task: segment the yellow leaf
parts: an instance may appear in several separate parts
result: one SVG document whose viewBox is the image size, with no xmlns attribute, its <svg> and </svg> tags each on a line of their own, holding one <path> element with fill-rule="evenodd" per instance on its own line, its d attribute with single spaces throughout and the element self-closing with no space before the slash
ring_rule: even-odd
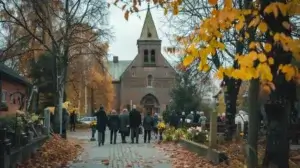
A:
<svg viewBox="0 0 300 168">
<path fill-rule="evenodd" d="M 277 7 L 278 7 L 282 15 L 285 16 L 287 15 L 288 5 L 287 5 L 283 3 L 277 3 Z"/>
<path fill-rule="evenodd" d="M 124 15 L 124 17 L 128 22 L 129 15 L 129 11 L 127 9 Z"/>
<path fill-rule="evenodd" d="M 260 62 L 264 62 L 268 60 L 267 59 L 265 55 L 266 54 L 260 53 L 257 55 Z"/>
<path fill-rule="evenodd" d="M 265 43 L 264 48 L 264 49 L 266 52 L 270 52 L 272 48 L 272 45 L 268 43 Z"/>
<path fill-rule="evenodd" d="M 282 25 L 285 29 L 289 30 L 291 26 L 288 22 L 284 21 L 283 23 L 282 21 Z"/>
<path fill-rule="evenodd" d="M 215 75 L 217 79 L 222 80 L 224 77 L 224 70 L 221 66 L 221 68 L 219 68 Z"/>
<path fill-rule="evenodd" d="M 249 24 L 248 26 L 249 28 L 257 26 L 260 21 L 260 17 L 258 16 L 257 16 L 253 19 L 252 20 Z"/>
<path fill-rule="evenodd" d="M 268 61 L 269 65 L 273 65 L 274 64 L 274 60 L 271 56 L 269 59 L 268 57 Z"/>
<path fill-rule="evenodd" d="M 240 20 L 236 25 L 235 27 L 237 31 L 240 31 L 244 26 L 244 22 L 243 22 Z"/>
<path fill-rule="evenodd" d="M 258 24 L 258 29 L 263 33 L 265 33 L 268 29 L 268 27 L 266 23 L 262 21 L 263 22 L 260 22 L 259 26 Z"/>
<path fill-rule="evenodd" d="M 278 33 L 276 33 L 273 38 L 275 42 L 279 41 L 280 39 L 280 34 Z"/>
<path fill-rule="evenodd" d="M 245 38 L 247 38 L 247 40 L 250 36 L 248 32 L 245 32 Z"/>
<path fill-rule="evenodd" d="M 211 5 L 216 5 L 218 1 L 219 0 L 208 0 L 208 3 Z"/>
<path fill-rule="evenodd" d="M 164 8 L 164 15 L 167 15 L 168 11 L 168 9 L 166 8 Z"/>
<path fill-rule="evenodd" d="M 184 58 L 183 63 L 183 64 L 185 67 L 189 65 L 194 61 L 194 57 L 192 55 L 188 55 Z"/>
<path fill-rule="evenodd" d="M 256 47 L 256 43 L 254 42 L 250 42 L 249 47 L 249 49 L 255 49 Z"/>
<path fill-rule="evenodd" d="M 224 0 L 224 8 L 232 8 L 232 0 Z"/>
<path fill-rule="evenodd" d="M 278 16 L 278 11 L 277 4 L 275 3 L 271 3 L 264 9 L 264 13 L 271 14 L 269 13 L 273 13 L 276 19 Z"/>
</svg>

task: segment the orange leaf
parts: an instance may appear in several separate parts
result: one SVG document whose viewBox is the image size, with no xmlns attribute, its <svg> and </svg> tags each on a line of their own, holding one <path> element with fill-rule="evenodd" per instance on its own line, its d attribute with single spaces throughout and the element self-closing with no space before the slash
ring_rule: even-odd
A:
<svg viewBox="0 0 300 168">
<path fill-rule="evenodd" d="M 129 11 L 127 9 L 124 16 L 124 17 L 128 22 L 129 15 Z"/>
</svg>

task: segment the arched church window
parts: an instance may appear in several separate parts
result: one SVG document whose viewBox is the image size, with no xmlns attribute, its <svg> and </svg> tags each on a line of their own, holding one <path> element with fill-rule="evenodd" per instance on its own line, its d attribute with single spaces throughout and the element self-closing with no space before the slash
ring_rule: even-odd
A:
<svg viewBox="0 0 300 168">
<path fill-rule="evenodd" d="M 144 50 L 144 62 L 149 62 L 148 55 L 148 50 Z"/>
<path fill-rule="evenodd" d="M 155 50 L 151 50 L 151 63 L 155 63 Z"/>
<path fill-rule="evenodd" d="M 148 75 L 147 80 L 147 86 L 152 86 L 153 79 L 152 75 Z"/>
</svg>

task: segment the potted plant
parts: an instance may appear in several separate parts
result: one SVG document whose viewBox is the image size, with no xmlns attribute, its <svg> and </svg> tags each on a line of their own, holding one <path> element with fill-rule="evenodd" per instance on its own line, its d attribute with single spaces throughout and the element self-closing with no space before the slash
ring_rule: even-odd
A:
<svg viewBox="0 0 300 168">
<path fill-rule="evenodd" d="M 92 136 L 90 140 L 92 141 L 96 141 L 95 137 L 97 122 L 94 120 L 90 123 L 90 127 L 92 132 Z"/>
<path fill-rule="evenodd" d="M 158 128 L 159 136 L 159 140 L 163 140 L 163 139 L 162 135 L 166 127 L 165 123 L 163 122 L 159 122 L 157 126 Z"/>
</svg>

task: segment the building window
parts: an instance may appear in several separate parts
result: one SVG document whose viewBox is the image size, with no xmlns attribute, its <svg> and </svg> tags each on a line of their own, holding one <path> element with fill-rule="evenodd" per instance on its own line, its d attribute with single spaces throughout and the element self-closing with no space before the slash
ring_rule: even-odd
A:
<svg viewBox="0 0 300 168">
<path fill-rule="evenodd" d="M 135 77 L 135 72 L 132 72 L 132 77 Z"/>
<path fill-rule="evenodd" d="M 152 87 L 153 78 L 152 75 L 148 75 L 147 80 L 147 85 L 148 87 Z"/>
<path fill-rule="evenodd" d="M 1 100 L 2 102 L 6 102 L 6 96 L 7 92 L 4 90 L 2 90 L 2 95 Z"/>
<path fill-rule="evenodd" d="M 151 50 L 151 63 L 155 63 L 155 50 Z"/>
<path fill-rule="evenodd" d="M 149 62 L 148 55 L 148 50 L 144 50 L 144 62 Z"/>
</svg>

